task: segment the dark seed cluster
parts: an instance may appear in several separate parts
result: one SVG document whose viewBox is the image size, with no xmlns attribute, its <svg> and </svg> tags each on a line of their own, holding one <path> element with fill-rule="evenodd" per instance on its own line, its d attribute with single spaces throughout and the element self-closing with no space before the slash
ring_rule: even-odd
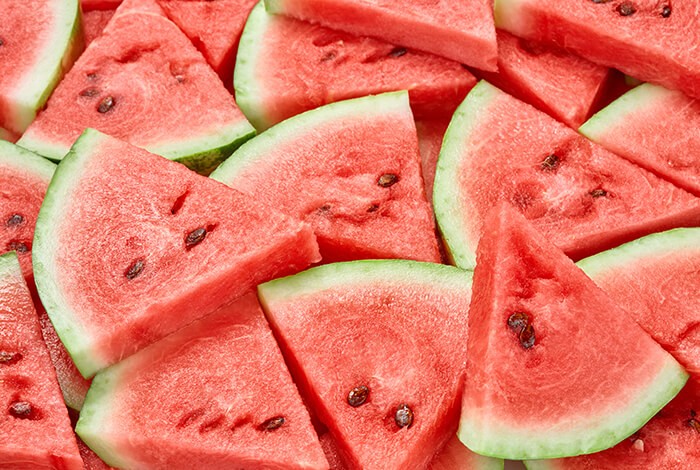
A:
<svg viewBox="0 0 700 470">
<path fill-rule="evenodd" d="M 21 241 L 13 240 L 15 241 L 10 241 L 7 247 L 9 251 L 15 251 L 19 254 L 23 254 L 28 252 L 30 249 L 30 243 Z"/>
<path fill-rule="evenodd" d="M 532 324 L 529 315 L 523 312 L 515 312 L 509 316 L 507 323 L 508 327 L 517 334 L 519 342 L 524 349 L 531 349 L 535 344 L 536 338 L 534 326 Z"/>
</svg>

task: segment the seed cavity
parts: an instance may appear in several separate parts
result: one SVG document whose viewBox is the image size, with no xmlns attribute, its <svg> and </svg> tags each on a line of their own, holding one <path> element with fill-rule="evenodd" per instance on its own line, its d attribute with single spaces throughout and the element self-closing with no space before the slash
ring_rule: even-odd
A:
<svg viewBox="0 0 700 470">
<path fill-rule="evenodd" d="M 626 1 L 618 5 L 616 9 L 619 14 L 624 17 L 630 16 L 634 14 L 637 10 L 636 7 L 633 2 L 629 1 Z"/>
<path fill-rule="evenodd" d="M 555 154 L 551 154 L 546 156 L 544 160 L 540 163 L 540 168 L 545 171 L 555 171 L 559 167 L 560 161 L 559 157 Z"/>
<path fill-rule="evenodd" d="M 372 203 L 367 209 L 368 214 L 369 213 L 373 213 L 379 210 L 380 205 L 376 203 Z"/>
<path fill-rule="evenodd" d="M 29 252 L 31 248 L 31 242 L 26 242 L 14 240 L 9 242 L 7 246 L 9 251 L 15 251 L 19 254 L 23 254 Z"/>
<path fill-rule="evenodd" d="M 215 430 L 220 427 L 225 421 L 225 415 L 219 415 L 219 416 L 209 421 L 203 423 L 198 429 L 200 433 L 207 433 Z"/>
<path fill-rule="evenodd" d="M 189 189 L 188 189 L 177 198 L 173 204 L 171 208 L 171 214 L 175 215 L 179 212 L 190 193 Z"/>
<path fill-rule="evenodd" d="M 364 404 L 367 400 L 369 396 L 369 389 L 366 385 L 361 385 L 350 390 L 347 397 L 347 401 L 350 406 L 354 407 L 358 407 Z"/>
<path fill-rule="evenodd" d="M 23 223 L 25 219 L 24 218 L 21 214 L 14 213 L 6 221 L 6 226 L 11 227 L 17 226 Z"/>
<path fill-rule="evenodd" d="M 377 183 L 380 187 L 387 188 L 391 187 L 399 181 L 398 175 L 391 173 L 382 174 L 378 179 Z"/>
<path fill-rule="evenodd" d="M 207 234 L 207 229 L 203 227 L 200 227 L 188 233 L 185 239 L 185 245 L 188 250 L 199 244 L 206 238 Z"/>
<path fill-rule="evenodd" d="M 124 274 L 128 280 L 132 280 L 140 275 L 143 271 L 145 267 L 145 260 L 140 258 L 133 261 L 132 263 L 127 269 Z"/>
<path fill-rule="evenodd" d="M 0 365 L 12 365 L 18 362 L 23 358 L 22 354 L 18 352 L 4 351 L 0 351 Z"/>
<path fill-rule="evenodd" d="M 608 3 L 613 0 L 592 0 L 593 3 L 598 4 L 603 4 Z"/>
<path fill-rule="evenodd" d="M 91 81 L 96 81 L 98 77 L 96 73 L 92 72 L 90 73 L 89 73 L 85 76 Z"/>
<path fill-rule="evenodd" d="M 402 404 L 397 407 L 395 414 L 395 421 L 396 425 L 400 428 L 409 428 L 413 424 L 414 418 L 414 414 L 410 407 L 406 404 Z"/>
<path fill-rule="evenodd" d="M 8 411 L 11 416 L 18 419 L 37 420 L 41 419 L 42 416 L 39 410 L 32 406 L 29 402 L 23 401 L 16 401 L 10 405 Z"/>
<path fill-rule="evenodd" d="M 97 88 L 93 87 L 88 87 L 80 92 L 80 96 L 85 97 L 91 98 L 97 96 L 100 92 Z"/>
<path fill-rule="evenodd" d="M 268 432 L 276 430 L 282 426 L 285 422 L 285 418 L 281 416 L 277 416 L 269 419 L 265 421 L 259 426 L 259 430 Z"/>
<path fill-rule="evenodd" d="M 337 57 L 337 55 L 336 51 L 332 50 L 327 52 L 321 57 L 320 62 L 327 62 L 333 60 Z"/>
<path fill-rule="evenodd" d="M 176 425 L 176 429 L 181 429 L 190 425 L 195 422 L 205 414 L 205 408 L 200 408 L 189 412 L 183 415 Z"/>
<path fill-rule="evenodd" d="M 668 18 L 671 16 L 672 10 L 671 6 L 667 4 L 662 7 L 661 16 L 664 18 Z"/>
<path fill-rule="evenodd" d="M 4 46 L 5 44 L 5 40 L 4 42 L 3 38 L 0 38 L 0 47 Z"/>
<path fill-rule="evenodd" d="M 588 193 L 594 198 L 606 197 L 609 193 L 605 190 L 600 188 L 592 190 Z"/>
<path fill-rule="evenodd" d="M 400 57 L 406 54 L 407 50 L 405 48 L 401 47 L 395 47 L 389 52 L 389 56 L 396 58 Z"/>
<path fill-rule="evenodd" d="M 111 96 L 106 96 L 99 104 L 97 110 L 99 113 L 104 114 L 112 110 L 116 104 L 115 99 Z"/>
<path fill-rule="evenodd" d="M 690 418 L 686 423 L 689 427 L 693 428 L 696 432 L 700 434 L 700 420 L 696 419 L 698 418 L 697 414 L 695 410 L 691 409 L 690 412 Z"/>
<path fill-rule="evenodd" d="M 515 312 L 509 316 L 507 322 L 508 327 L 517 334 L 519 342 L 524 349 L 531 349 L 535 344 L 536 339 L 534 326 L 532 324 L 529 315 L 523 312 Z"/>
</svg>

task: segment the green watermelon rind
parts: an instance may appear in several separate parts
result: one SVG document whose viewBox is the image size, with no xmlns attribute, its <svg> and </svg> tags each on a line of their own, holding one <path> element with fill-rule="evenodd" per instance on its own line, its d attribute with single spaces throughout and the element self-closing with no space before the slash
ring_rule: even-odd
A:
<svg viewBox="0 0 700 470">
<path fill-rule="evenodd" d="M 35 176 L 48 183 L 51 180 L 56 169 L 56 165 L 43 157 L 30 151 L 6 141 L 0 140 L 0 167 L 10 167 L 20 172 L 26 172 Z"/>
<path fill-rule="evenodd" d="M 17 255 L 15 251 L 10 251 L 0 255 L 0 279 L 4 279 L 8 277 L 12 277 L 14 279 L 23 279 L 21 269 Z"/>
<path fill-rule="evenodd" d="M 272 127 L 258 136 L 242 145 L 234 154 L 220 165 L 209 177 L 226 184 L 232 181 L 244 170 L 269 157 L 270 153 L 281 143 L 303 139 L 305 134 L 311 133 L 330 122 L 349 120 L 367 120 L 374 116 L 384 116 L 394 114 L 406 115 L 412 120 L 412 115 L 407 91 L 399 91 L 367 96 L 333 103 L 308 111 L 290 118 Z"/>
<path fill-rule="evenodd" d="M 526 38 L 534 26 L 528 20 L 528 16 L 522 13 L 529 0 L 494 0 L 494 19 L 496 28 L 503 29 L 517 36 Z"/>
<path fill-rule="evenodd" d="M 57 22 L 64 26 L 57 28 L 53 37 L 48 40 L 40 58 L 35 63 L 32 70 L 26 74 L 27 78 L 20 87 L 13 92 L 16 102 L 21 103 L 21 107 L 12 118 L 16 128 L 9 130 L 21 134 L 29 126 L 36 116 L 37 110 L 43 106 L 63 75 L 69 68 L 84 48 L 80 7 L 80 0 L 65 0 L 58 2 L 52 2 L 58 6 L 56 13 L 60 18 Z M 45 79 L 39 81 L 36 77 L 44 77 Z"/>
<path fill-rule="evenodd" d="M 59 285 L 62 274 L 56 271 L 56 267 L 51 258 L 58 238 L 54 232 L 59 226 L 58 222 L 66 217 L 65 206 L 88 159 L 92 148 L 96 147 L 107 136 L 93 129 L 87 129 L 76 141 L 70 152 L 57 167 L 47 191 L 36 222 L 32 253 L 32 259 L 36 285 L 39 295 L 57 334 L 82 375 L 87 378 L 107 364 L 99 357 L 89 341 L 91 337 L 80 325 L 79 316 L 68 307 L 68 302 L 63 297 Z"/>
<path fill-rule="evenodd" d="M 433 195 L 433 201 L 435 216 L 451 262 L 464 269 L 473 269 L 476 264 L 476 247 L 478 240 L 470 240 L 466 237 L 467 229 L 463 216 L 464 210 L 459 190 L 460 186 L 460 171 L 461 163 L 466 157 L 463 144 L 476 126 L 478 117 L 501 92 L 494 86 L 482 79 L 470 92 L 457 109 L 446 131 L 436 167 Z"/>
</svg>

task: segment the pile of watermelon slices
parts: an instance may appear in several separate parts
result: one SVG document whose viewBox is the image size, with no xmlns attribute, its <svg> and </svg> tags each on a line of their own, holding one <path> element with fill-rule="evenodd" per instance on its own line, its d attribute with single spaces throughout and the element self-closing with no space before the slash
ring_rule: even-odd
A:
<svg viewBox="0 0 700 470">
<path fill-rule="evenodd" d="M 4 469 L 516 469 L 700 469 L 700 56 L 700 17 L 694 0 L 452 0 L 0 0 L 0 465 Z"/>
</svg>

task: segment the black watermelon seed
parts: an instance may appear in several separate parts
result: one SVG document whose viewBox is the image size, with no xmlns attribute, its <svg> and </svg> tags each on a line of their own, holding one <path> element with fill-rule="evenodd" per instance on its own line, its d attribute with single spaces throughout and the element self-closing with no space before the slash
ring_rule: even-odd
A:
<svg viewBox="0 0 700 470">
<path fill-rule="evenodd" d="M 672 10 L 672 9 L 670 5 L 664 5 L 662 8 L 661 16 L 664 18 L 667 18 L 671 16 Z"/>
<path fill-rule="evenodd" d="M 535 343 L 535 331 L 533 325 L 529 322 L 520 332 L 518 337 L 521 345 L 524 349 L 529 349 L 533 347 Z"/>
<path fill-rule="evenodd" d="M 204 228 L 199 228 L 194 230 L 187 235 L 185 239 L 185 244 L 188 249 L 193 247 L 201 243 L 206 237 L 208 231 Z"/>
<path fill-rule="evenodd" d="M 597 4 L 601 4 L 608 3 L 613 0 L 592 0 L 593 3 Z"/>
<path fill-rule="evenodd" d="M 379 204 L 374 203 L 370 205 L 367 210 L 368 213 L 372 213 L 376 212 L 379 208 L 380 207 Z"/>
<path fill-rule="evenodd" d="M 30 244 L 27 242 L 15 241 L 11 241 L 8 245 L 8 250 L 11 251 L 15 251 L 19 254 L 23 254 L 28 252 L 30 249 Z"/>
<path fill-rule="evenodd" d="M 85 76 L 89 79 L 87 80 L 94 81 L 98 79 L 97 74 L 93 72 L 94 73 L 89 73 Z"/>
<path fill-rule="evenodd" d="M 1 38 L 0 39 L 0 47 L 5 45 L 5 41 Z"/>
<path fill-rule="evenodd" d="M 406 54 L 407 52 L 406 48 L 400 47 L 395 47 L 389 52 L 389 56 L 397 58 L 402 56 Z"/>
<path fill-rule="evenodd" d="M 354 407 L 358 407 L 364 404 L 369 396 L 369 389 L 366 385 L 362 385 L 352 389 L 348 394 L 347 401 L 350 406 Z"/>
<path fill-rule="evenodd" d="M 13 214 L 7 219 L 6 224 L 6 226 L 10 227 L 17 226 L 23 223 L 24 221 L 24 217 L 20 214 Z"/>
<path fill-rule="evenodd" d="M 620 15 L 625 17 L 633 15 L 637 11 L 636 7 L 633 2 L 628 1 L 626 1 L 622 3 L 617 7 L 617 10 Z"/>
<path fill-rule="evenodd" d="M 143 271 L 145 267 L 145 261 L 142 259 L 136 259 L 128 268 L 124 274 L 128 280 L 132 280 L 140 275 Z"/>
<path fill-rule="evenodd" d="M 12 365 L 20 361 L 23 357 L 22 353 L 16 352 L 4 351 L 0 351 L 0 365 Z"/>
<path fill-rule="evenodd" d="M 325 214 L 330 212 L 331 208 L 332 207 L 328 204 L 324 204 L 318 208 L 318 211 Z"/>
<path fill-rule="evenodd" d="M 541 162 L 540 167 L 542 170 L 549 171 L 553 171 L 557 169 L 560 163 L 560 160 L 558 156 L 554 154 L 550 154 Z"/>
<path fill-rule="evenodd" d="M 377 183 L 380 187 L 387 188 L 392 186 L 397 183 L 399 179 L 398 175 L 391 173 L 382 174 L 378 179 Z"/>
<path fill-rule="evenodd" d="M 333 60 L 337 57 L 337 55 L 336 51 L 329 51 L 325 53 L 320 60 L 322 62 L 327 62 Z"/>
<path fill-rule="evenodd" d="M 414 414 L 410 407 L 406 404 L 400 404 L 395 413 L 395 421 L 397 425 L 401 428 L 409 428 L 413 424 L 414 418 Z"/>
<path fill-rule="evenodd" d="M 80 96 L 85 97 L 92 97 L 97 96 L 100 92 L 97 88 L 93 87 L 90 87 L 85 89 L 80 92 Z"/>
<path fill-rule="evenodd" d="M 687 421 L 687 425 L 695 430 L 696 432 L 700 434 L 700 421 L 698 420 L 694 417 L 693 417 Z"/>
<path fill-rule="evenodd" d="M 8 410 L 9 414 L 15 418 L 20 419 L 37 420 L 41 418 L 39 410 L 35 409 L 30 403 L 22 401 L 18 401 L 11 404 Z"/>
<path fill-rule="evenodd" d="M 267 420 L 260 425 L 259 428 L 262 431 L 273 431 L 281 427 L 285 422 L 285 418 L 281 416 L 277 416 Z"/>
<path fill-rule="evenodd" d="M 113 109 L 115 105 L 115 99 L 111 96 L 107 96 L 102 100 L 98 106 L 97 111 L 102 114 L 106 113 Z"/>
<path fill-rule="evenodd" d="M 522 312 L 515 312 L 508 317 L 507 323 L 510 329 L 514 331 L 519 332 L 526 328 L 530 321 L 529 317 L 526 313 Z"/>
<path fill-rule="evenodd" d="M 589 195 L 590 194 L 593 198 L 597 198 L 604 197 L 608 195 L 608 193 L 606 190 L 602 189 L 597 189 L 590 191 Z"/>
</svg>

